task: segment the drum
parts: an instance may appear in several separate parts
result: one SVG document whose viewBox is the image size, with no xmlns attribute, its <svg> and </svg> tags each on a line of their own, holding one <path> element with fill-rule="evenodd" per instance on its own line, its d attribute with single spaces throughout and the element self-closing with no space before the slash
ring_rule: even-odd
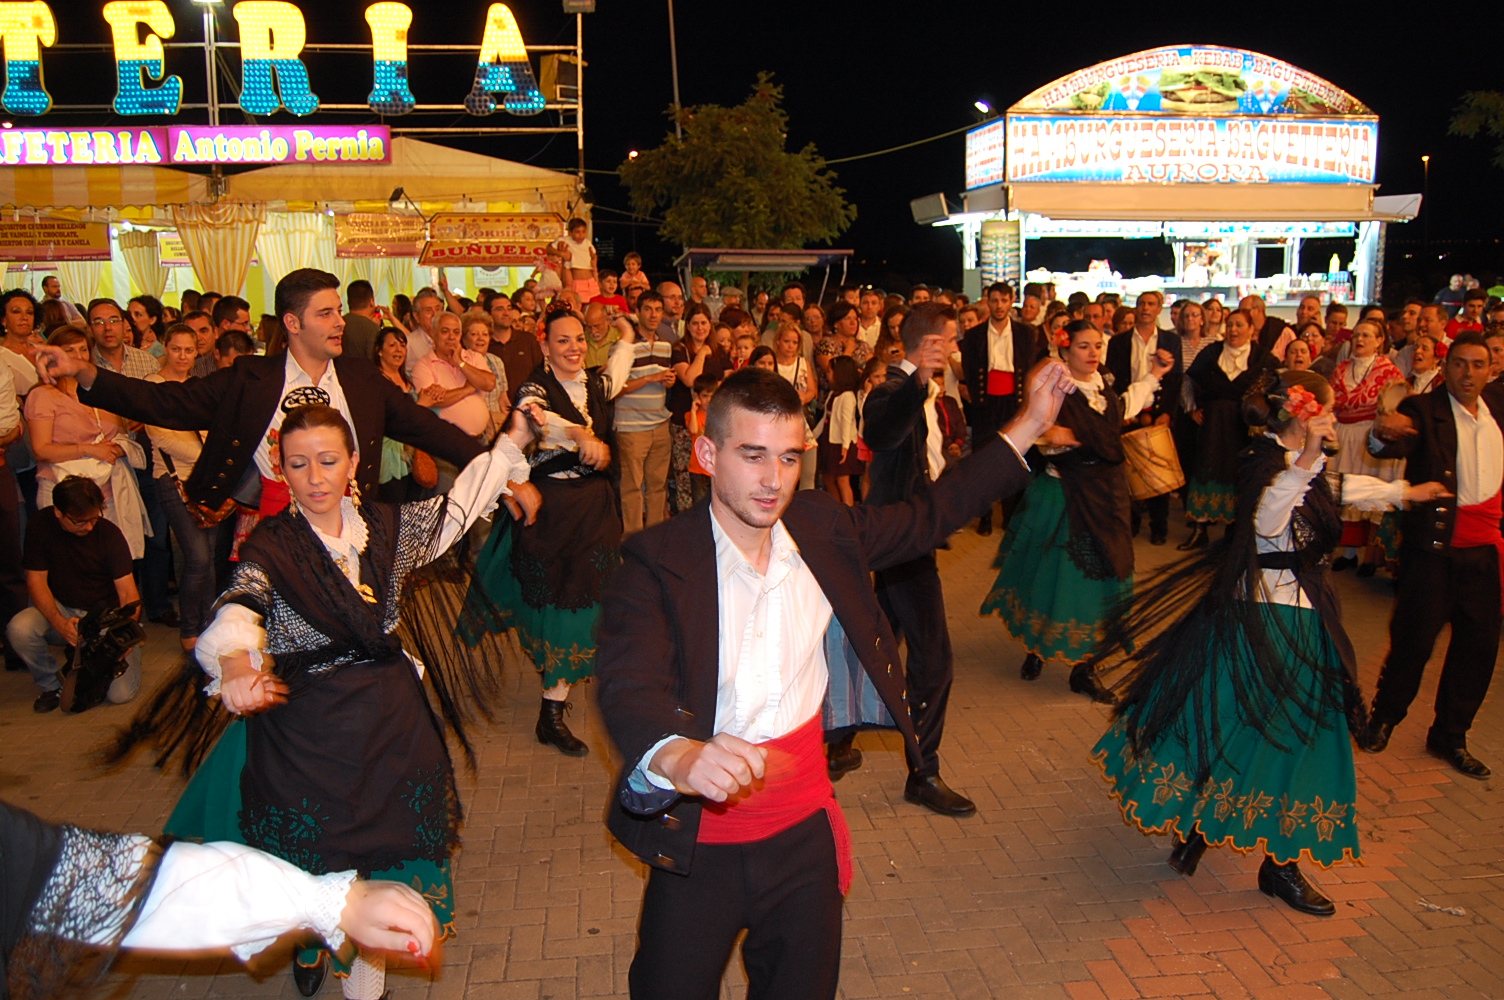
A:
<svg viewBox="0 0 1504 1000">
<path fill-rule="evenodd" d="M 1171 429 L 1167 426 L 1155 425 L 1124 433 L 1122 439 L 1126 458 L 1125 465 L 1132 499 L 1137 501 L 1169 493 L 1184 486 L 1186 481 L 1173 440 Z"/>
</svg>

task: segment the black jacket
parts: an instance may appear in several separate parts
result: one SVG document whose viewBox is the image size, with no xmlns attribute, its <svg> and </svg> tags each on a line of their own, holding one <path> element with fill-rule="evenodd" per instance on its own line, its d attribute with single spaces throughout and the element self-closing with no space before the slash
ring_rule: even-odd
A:
<svg viewBox="0 0 1504 1000">
<path fill-rule="evenodd" d="M 1007 396 L 989 396 L 986 391 L 988 374 L 990 369 L 989 344 L 991 319 L 969 330 L 961 345 L 963 377 L 970 397 L 970 412 L 976 438 L 995 433 L 1010 420 L 1022 404 L 1024 384 L 1029 371 L 1041 355 L 1039 330 L 1018 320 L 1011 322 L 1013 348 L 1014 392 Z"/>
<path fill-rule="evenodd" d="M 870 392 L 863 406 L 863 439 L 874 454 L 868 469 L 871 486 L 867 502 L 880 505 L 905 501 L 926 494 L 929 485 L 927 443 L 928 428 L 923 409 L 928 399 L 929 384 L 920 385 L 915 374 L 906 374 L 898 364 L 888 367 L 888 379 Z"/>
<path fill-rule="evenodd" d="M 1158 334 L 1157 349 L 1168 351 L 1174 359 L 1174 366 L 1161 380 L 1151 405 L 1140 413 L 1138 418 L 1166 415 L 1174 416 L 1181 409 L 1181 386 L 1184 376 L 1181 339 L 1176 332 L 1160 330 Z M 1132 381 L 1132 343 L 1130 338 L 1137 336 L 1135 330 L 1111 336 L 1107 345 L 1105 369 L 1112 377 L 1111 385 L 1119 395 L 1124 395 Z"/>
<path fill-rule="evenodd" d="M 1444 551 L 1450 545 L 1456 518 L 1457 500 L 1457 427 L 1451 404 L 1451 394 L 1443 385 L 1434 391 L 1408 397 L 1399 404 L 1398 412 L 1413 420 L 1417 433 L 1386 443 L 1372 454 L 1381 458 L 1403 458 L 1407 461 L 1405 478 L 1411 483 L 1440 482 L 1450 495 L 1424 504 L 1414 503 L 1401 514 L 1402 551 Z M 1483 391 L 1482 397 L 1496 423 L 1504 429 L 1504 387 L 1490 383 Z"/>
<path fill-rule="evenodd" d="M 701 813 L 698 797 L 673 798 L 665 810 L 647 815 L 626 808 L 639 798 L 628 789 L 628 778 L 644 754 L 664 737 L 679 735 L 702 741 L 712 738 L 719 676 L 719 597 L 716 552 L 707 500 L 685 513 L 634 535 L 623 544 L 622 561 L 602 600 L 596 664 L 600 706 L 610 734 L 625 761 L 606 818 L 611 832 L 629 851 L 652 866 L 683 874 L 690 871 Z M 798 491 L 781 519 L 829 602 L 864 670 L 901 730 L 910 768 L 921 764 L 894 633 L 878 604 L 871 581 L 872 571 L 905 563 L 930 552 L 989 502 L 1024 489 L 1031 480 L 1027 469 L 1008 448 L 998 447 L 965 459 L 956 470 L 909 503 L 847 507 L 820 491 Z"/>
<path fill-rule="evenodd" d="M 78 391 L 81 402 L 130 419 L 170 429 L 208 431 L 203 450 L 185 487 L 190 499 L 215 507 L 234 494 L 282 397 L 286 357 L 280 355 L 239 357 L 231 368 L 184 382 L 148 382 L 100 369 L 91 389 Z M 374 497 L 377 489 L 383 438 L 388 436 L 461 466 L 484 450 L 477 441 L 412 400 L 366 359 L 338 357 L 333 363 L 353 421 L 359 460 L 356 480 L 364 495 Z"/>
</svg>

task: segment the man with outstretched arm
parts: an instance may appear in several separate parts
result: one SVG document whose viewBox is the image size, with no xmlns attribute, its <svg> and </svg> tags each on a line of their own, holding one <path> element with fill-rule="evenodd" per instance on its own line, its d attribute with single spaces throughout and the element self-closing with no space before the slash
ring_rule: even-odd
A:
<svg viewBox="0 0 1504 1000">
<path fill-rule="evenodd" d="M 822 747 L 822 707 L 828 689 L 871 686 L 902 735 L 911 768 L 920 756 L 894 637 L 872 589 L 870 573 L 929 551 L 993 500 L 1026 488 L 1030 475 L 1019 454 L 1053 421 L 1072 384 L 1060 363 L 1051 361 L 1033 370 L 1029 404 L 1001 433 L 1009 445 L 975 454 L 923 495 L 892 506 L 844 507 L 824 492 L 797 490 L 805 435 L 799 394 L 775 373 L 749 367 L 730 375 L 712 399 L 695 455 L 712 477 L 711 496 L 680 516 L 636 534 L 623 545 L 623 561 L 604 597 L 597 658 L 602 714 L 626 761 L 608 810 L 608 826 L 621 843 L 651 867 L 629 982 L 633 998 L 704 1000 L 714 997 L 740 930 L 751 1000 L 834 997 L 839 969 L 842 896 L 850 881 L 850 841 L 828 777 Z"/>
</svg>

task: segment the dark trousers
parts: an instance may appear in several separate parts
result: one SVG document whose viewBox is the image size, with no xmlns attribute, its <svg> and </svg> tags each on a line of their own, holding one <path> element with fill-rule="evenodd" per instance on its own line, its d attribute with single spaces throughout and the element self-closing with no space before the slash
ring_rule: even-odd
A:
<svg viewBox="0 0 1504 1000">
<path fill-rule="evenodd" d="M 22 564 L 22 500 L 13 471 L 9 465 L 0 465 L 0 621 L 7 622 L 30 604 Z"/>
<path fill-rule="evenodd" d="M 915 727 L 922 764 L 916 773 L 929 777 L 939 773 L 939 748 L 953 676 L 953 656 L 946 618 L 943 594 L 934 553 L 876 573 L 876 596 L 897 637 L 906 643 L 907 653 L 905 665 L 908 701 Z"/>
<path fill-rule="evenodd" d="M 1500 582 L 1497 552 L 1491 545 L 1433 552 L 1404 550 L 1401 555 L 1397 596 L 1390 627 L 1391 648 L 1378 680 L 1372 714 L 1376 722 L 1395 724 L 1403 720 L 1418 691 L 1423 672 L 1442 626 L 1450 623 L 1452 630 L 1438 687 L 1434 721 L 1427 741 L 1446 748 L 1465 746 L 1466 735 L 1487 692 L 1498 653 L 1501 621 Z"/>
<path fill-rule="evenodd" d="M 994 397 L 987 397 L 975 420 L 971 445 L 973 452 L 992 446 L 1006 447 L 999 438 L 999 432 L 1015 414 L 1016 406 L 1011 396 L 1004 402 Z M 1005 531 L 1023 496 L 1022 491 L 1003 498 L 1000 502 L 1001 518 L 1000 525 Z M 979 525 L 990 527 L 993 522 L 993 508 L 990 502 L 986 511 L 981 517 Z"/>
<path fill-rule="evenodd" d="M 1170 493 L 1133 502 L 1133 511 L 1137 525 L 1137 516 L 1141 511 L 1147 514 L 1149 520 L 1151 533 L 1163 534 L 1167 532 L 1168 522 Z"/>
<path fill-rule="evenodd" d="M 632 1000 L 715 1000 L 738 934 L 747 929 L 741 950 L 749 982 L 747 1000 L 829 1000 L 835 996 L 839 974 L 842 905 L 833 837 L 824 809 L 789 829 L 765 840 L 745 844 L 696 846 L 691 874 L 684 876 L 653 868 L 645 892 L 636 953 L 628 975 Z"/>
</svg>

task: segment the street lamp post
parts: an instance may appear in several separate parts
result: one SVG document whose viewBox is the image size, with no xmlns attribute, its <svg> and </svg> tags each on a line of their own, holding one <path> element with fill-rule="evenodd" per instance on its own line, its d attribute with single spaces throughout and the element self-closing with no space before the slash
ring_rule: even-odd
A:
<svg viewBox="0 0 1504 1000">
<path fill-rule="evenodd" d="M 216 40 L 216 8 L 223 0 L 194 0 L 202 9 L 206 78 L 208 124 L 215 128 L 220 124 L 218 94 Z M 221 193 L 223 185 L 223 169 L 217 162 L 211 167 L 210 194 L 217 199 Z"/>
<path fill-rule="evenodd" d="M 1423 254 L 1429 262 L 1429 219 L 1430 215 L 1429 194 L 1429 169 L 1430 155 L 1426 154 L 1421 157 L 1423 168 L 1423 195 L 1422 210 L 1423 232 Z"/>
<path fill-rule="evenodd" d="M 678 70 L 674 9 L 673 0 L 667 0 L 668 22 L 671 57 L 674 121 L 676 137 L 682 140 L 682 129 L 679 118 L 681 110 Z"/>
</svg>

